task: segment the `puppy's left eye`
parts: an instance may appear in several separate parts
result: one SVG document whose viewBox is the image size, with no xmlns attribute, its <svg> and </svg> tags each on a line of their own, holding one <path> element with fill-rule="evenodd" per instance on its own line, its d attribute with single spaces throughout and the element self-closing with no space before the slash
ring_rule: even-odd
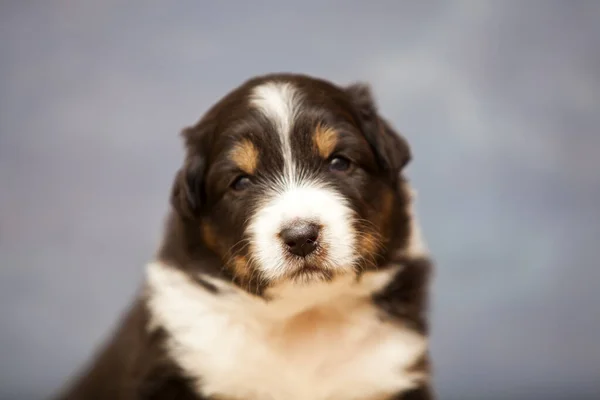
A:
<svg viewBox="0 0 600 400">
<path fill-rule="evenodd" d="M 245 190 L 251 186 L 252 182 L 250 178 L 247 176 L 243 175 L 238 177 L 232 182 L 231 187 L 233 190 L 237 191 L 241 191 Z"/>
<path fill-rule="evenodd" d="M 351 162 L 347 159 L 343 157 L 340 156 L 336 156 L 329 161 L 329 169 L 333 171 L 342 172 L 347 171 L 351 166 Z"/>
</svg>

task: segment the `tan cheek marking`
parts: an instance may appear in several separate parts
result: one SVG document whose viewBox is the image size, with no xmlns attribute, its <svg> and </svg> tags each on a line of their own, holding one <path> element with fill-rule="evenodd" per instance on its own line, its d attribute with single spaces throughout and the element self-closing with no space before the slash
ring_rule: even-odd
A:
<svg viewBox="0 0 600 400">
<path fill-rule="evenodd" d="M 376 254 L 379 250 L 380 246 L 380 242 L 378 238 L 372 233 L 368 232 L 364 232 L 360 240 L 360 245 L 361 253 L 366 256 L 367 255 L 372 255 Z"/>
<path fill-rule="evenodd" d="M 236 256 L 233 261 L 233 265 L 234 273 L 238 278 L 245 278 L 247 277 L 249 272 L 248 269 L 248 261 L 245 257 L 241 256 Z"/>
<path fill-rule="evenodd" d="M 243 140 L 235 146 L 232 150 L 230 154 L 230 158 L 240 169 L 248 174 L 253 174 L 256 170 L 258 163 L 259 155 L 258 151 L 252 142 L 248 140 Z"/>
<path fill-rule="evenodd" d="M 207 222 L 202 223 L 202 236 L 206 245 L 213 251 L 219 253 L 218 248 L 218 244 L 217 237 L 215 234 L 214 230 L 211 225 Z"/>
<path fill-rule="evenodd" d="M 326 159 L 331 155 L 334 150 L 337 143 L 337 132 L 333 129 L 319 123 L 314 133 L 313 140 L 316 148 L 318 152 L 322 157 Z"/>
<path fill-rule="evenodd" d="M 222 248 L 224 246 L 219 245 L 218 238 L 214 231 L 212 227 L 209 223 L 205 222 L 202 226 L 202 236 L 206 245 L 213 251 L 222 256 L 224 252 Z M 229 261 L 234 273 L 236 277 L 243 280 L 248 277 L 249 273 L 248 264 L 247 258 L 243 256 L 238 255 L 232 258 L 234 259 Z"/>
</svg>

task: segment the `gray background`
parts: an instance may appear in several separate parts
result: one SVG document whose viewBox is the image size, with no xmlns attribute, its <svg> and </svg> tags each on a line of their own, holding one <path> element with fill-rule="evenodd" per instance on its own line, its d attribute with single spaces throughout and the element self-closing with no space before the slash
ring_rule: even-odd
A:
<svg viewBox="0 0 600 400">
<path fill-rule="evenodd" d="M 438 263 L 433 295 L 433 352 L 437 370 L 436 383 L 443 399 L 581 398 L 600 394 L 600 223 L 598 210 L 600 201 L 600 1 L 586 1 L 328 2 L 224 2 L 219 6 L 198 2 L 4 1 L 0 12 L 0 399 L 43 399 L 85 362 L 114 326 L 116 319 L 133 295 L 160 236 L 170 182 L 182 156 L 179 129 L 196 121 L 207 107 L 232 88 L 254 74 L 276 71 L 305 72 L 343 83 L 361 79 L 372 83 L 384 114 L 410 139 L 416 156 L 409 173 L 419 193 L 419 211 L 427 238 Z"/>
</svg>

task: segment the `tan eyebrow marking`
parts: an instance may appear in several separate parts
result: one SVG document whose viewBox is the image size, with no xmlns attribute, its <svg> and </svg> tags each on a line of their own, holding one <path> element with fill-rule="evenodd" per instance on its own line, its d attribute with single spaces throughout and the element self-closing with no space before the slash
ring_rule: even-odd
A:
<svg viewBox="0 0 600 400">
<path fill-rule="evenodd" d="M 232 149 L 230 154 L 230 158 L 241 170 L 249 174 L 253 174 L 256 170 L 258 163 L 259 157 L 259 153 L 257 149 L 253 143 L 249 139 L 244 139 L 239 143 Z"/>
<path fill-rule="evenodd" d="M 337 133 L 335 130 L 319 122 L 314 132 L 313 140 L 317 150 L 323 158 L 327 158 L 331 155 L 334 150 L 338 140 Z"/>
</svg>

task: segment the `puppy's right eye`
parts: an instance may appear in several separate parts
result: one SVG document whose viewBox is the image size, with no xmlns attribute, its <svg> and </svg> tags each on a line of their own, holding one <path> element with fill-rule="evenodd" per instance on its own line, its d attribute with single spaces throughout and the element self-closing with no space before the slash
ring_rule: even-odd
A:
<svg viewBox="0 0 600 400">
<path fill-rule="evenodd" d="M 239 192 L 245 190 L 251 186 L 252 183 L 251 178 L 245 175 L 240 175 L 242 176 L 239 176 L 232 182 L 231 187 L 234 191 L 238 191 Z"/>
</svg>

